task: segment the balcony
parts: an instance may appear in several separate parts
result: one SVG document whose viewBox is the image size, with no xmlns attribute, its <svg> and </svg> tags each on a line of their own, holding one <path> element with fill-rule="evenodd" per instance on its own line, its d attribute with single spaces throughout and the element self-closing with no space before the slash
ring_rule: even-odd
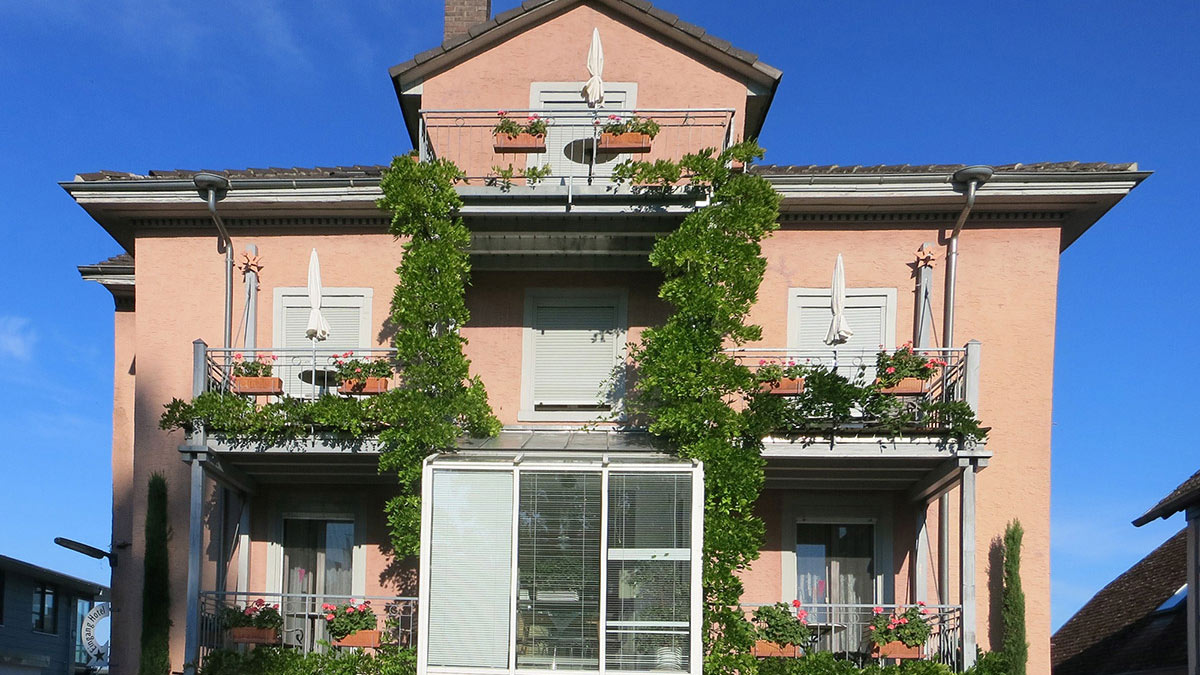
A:
<svg viewBox="0 0 1200 675">
<path fill-rule="evenodd" d="M 497 186 L 507 190 L 515 186 L 564 186 L 587 193 L 587 186 L 608 184 L 614 165 L 631 158 L 640 160 L 677 159 L 685 154 L 708 148 L 722 150 L 734 142 L 733 109 L 619 109 L 549 108 L 515 110 L 421 110 L 417 149 L 422 160 L 442 158 L 453 161 L 466 173 L 465 183 L 470 186 Z M 603 133 L 603 127 L 611 122 L 634 119 L 653 120 L 660 129 L 652 139 L 642 138 L 640 143 L 617 142 Z M 535 116 L 546 123 L 548 129 L 541 138 L 524 135 L 511 139 L 494 131 L 498 121 L 505 117 L 522 126 Z M 547 167 L 548 174 L 534 181 L 523 175 L 531 167 Z M 511 164 L 512 176 L 502 174 Z"/>
<path fill-rule="evenodd" d="M 852 661 L 862 666 L 880 659 L 872 653 L 873 645 L 868 627 L 878 608 L 885 614 L 903 610 L 910 606 L 893 604 L 828 604 L 804 603 L 801 608 L 807 613 L 806 620 L 814 635 L 814 642 L 808 651 L 830 652 L 840 658 Z M 961 656 L 962 607 L 958 605 L 927 605 L 925 618 L 931 630 L 929 637 L 919 649 L 919 658 L 943 664 L 960 673 L 964 666 Z M 760 643 L 756 651 L 759 657 L 776 655 L 769 643 Z M 748 615 L 763 604 L 743 604 L 743 608 Z M 795 653 L 783 652 L 787 657 L 803 655 L 802 649 Z"/>
<path fill-rule="evenodd" d="M 244 638 L 234 635 L 225 618 L 230 612 L 238 612 L 261 599 L 267 607 L 277 605 L 283 620 L 283 627 L 261 643 L 278 645 L 305 654 L 328 650 L 334 641 L 326 628 L 324 604 L 341 605 L 352 601 L 360 602 L 369 601 L 376 614 L 376 627 L 381 645 L 395 645 L 401 647 L 416 647 L 417 598 L 397 596 L 362 596 L 237 592 L 208 591 L 200 593 L 200 651 L 201 661 L 216 649 L 237 649 Z"/>
</svg>

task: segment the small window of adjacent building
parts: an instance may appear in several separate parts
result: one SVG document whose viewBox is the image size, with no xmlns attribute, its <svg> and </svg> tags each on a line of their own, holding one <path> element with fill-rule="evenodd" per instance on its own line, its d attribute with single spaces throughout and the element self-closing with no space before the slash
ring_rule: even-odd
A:
<svg viewBox="0 0 1200 675">
<path fill-rule="evenodd" d="M 832 318 L 831 294 L 828 288 L 794 288 L 789 290 L 788 339 L 788 351 L 799 356 L 812 358 L 814 362 L 830 365 L 836 351 L 839 372 L 848 377 L 857 377 L 860 366 L 864 368 L 864 377 L 873 380 L 875 356 L 880 349 L 895 349 L 896 303 L 897 291 L 893 288 L 851 288 L 846 291 L 845 315 L 853 336 L 846 342 L 835 347 L 825 343 Z"/>
<path fill-rule="evenodd" d="M 523 354 L 522 418 L 532 420 L 587 421 L 615 410 L 623 395 L 623 367 L 625 356 L 626 300 L 624 290 L 531 290 L 527 293 L 525 313 L 525 336 Z"/>
<path fill-rule="evenodd" d="M 34 588 L 32 602 L 32 609 L 33 629 L 39 632 L 57 634 L 58 630 L 57 621 L 57 591 L 54 586 L 45 584 L 37 584 Z"/>
<path fill-rule="evenodd" d="M 306 336 L 310 307 L 307 291 L 304 287 L 275 288 L 273 341 L 274 349 L 283 352 L 275 363 L 274 374 L 283 380 L 284 390 L 291 397 L 309 397 L 320 392 L 314 389 L 311 375 L 305 376 L 305 372 L 313 369 L 311 354 L 315 352 L 319 368 L 332 369 L 332 354 L 361 349 L 373 345 L 371 314 L 372 288 L 322 288 L 321 312 L 330 326 L 329 338 L 315 343 Z"/>
</svg>

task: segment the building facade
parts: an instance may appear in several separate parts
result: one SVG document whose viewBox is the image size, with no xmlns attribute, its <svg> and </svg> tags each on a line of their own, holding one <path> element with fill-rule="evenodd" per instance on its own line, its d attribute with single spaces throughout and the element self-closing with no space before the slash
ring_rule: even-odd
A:
<svg viewBox="0 0 1200 675">
<path fill-rule="evenodd" d="M 376 203 L 383 166 L 302 169 L 80 174 L 62 186 L 126 250 L 123 255 L 80 270 L 115 296 L 113 540 L 121 562 L 114 572 L 114 674 L 134 672 L 137 654 L 139 596 L 147 479 L 155 471 L 168 476 L 171 529 L 191 544 L 171 548 L 175 669 L 227 643 L 205 618 L 222 606 L 275 597 L 286 615 L 282 641 L 307 650 L 326 636 L 312 609 L 331 599 L 372 598 L 421 644 L 425 672 L 558 668 L 692 671 L 699 667 L 696 574 L 700 466 L 672 465 L 621 419 L 622 391 L 604 385 L 627 358 L 625 344 L 670 315 L 647 255 L 655 240 L 704 203 L 697 195 L 640 191 L 612 183 L 612 171 L 622 160 L 667 158 L 758 137 L 782 73 L 746 52 L 640 0 L 546 0 L 492 16 L 487 1 L 448 0 L 445 42 L 389 71 L 415 151 L 421 159 L 449 158 L 463 170 L 461 214 L 472 233 L 466 353 L 505 429 L 494 440 L 464 442 L 428 464 L 426 528 L 459 533 L 445 540 L 427 532 L 422 562 L 392 557 L 382 507 L 393 491 L 377 471 L 375 443 L 334 438 L 315 429 L 298 440 L 263 444 L 215 433 L 160 430 L 164 403 L 215 391 L 239 396 L 232 364 L 266 355 L 279 382 L 256 402 L 337 393 L 328 375 L 338 354 L 387 357 L 390 335 L 386 321 L 400 252 Z M 925 654 L 962 669 L 997 642 L 989 548 L 1013 517 L 1025 526 L 1024 580 L 1033 672 L 1050 672 L 1049 527 L 1051 401 L 1058 255 L 1147 175 L 1132 164 L 1071 163 L 1008 165 L 974 173 L 961 166 L 753 166 L 782 196 L 780 227 L 762 246 L 768 267 L 751 318 L 764 329 L 761 342 L 734 354 L 747 365 L 801 361 L 874 377 L 876 353 L 912 344 L 943 366 L 914 397 L 966 402 L 989 431 L 985 441 L 967 442 L 933 426 L 897 437 L 858 423 L 802 438 L 782 430 L 765 441 L 766 485 L 757 509 L 768 529 L 761 555 L 744 577 L 746 607 L 801 599 L 820 635 L 818 647 L 859 657 L 872 607 L 925 602 L 933 611 L 934 632 Z M 571 503 L 627 547 L 573 533 L 589 564 L 541 590 L 524 586 L 524 562 L 536 559 L 518 527 L 522 516 Z M 497 583 L 457 586 L 444 580 L 486 573 L 511 582 L 503 593 L 479 600 L 504 617 L 463 626 L 450 599 Z M 668 619 L 628 576 L 652 561 L 677 562 L 670 592 L 689 599 Z M 855 335 L 834 349 L 823 342 L 831 318 L 831 272 L 839 253 L 845 261 L 846 317 Z M 313 249 L 319 253 L 322 310 L 331 328 L 318 346 L 308 339 L 308 266 Z M 550 121 L 545 135 L 515 149 L 493 132 L 499 118 Z M 655 120 L 658 133 L 633 145 L 606 145 L 603 126 L 636 118 Z M 618 531 L 613 515 L 628 507 L 631 519 L 673 516 L 640 531 L 672 531 L 671 541 L 640 545 L 635 530 Z M 588 105 L 589 52 L 597 37 L 603 46 L 603 104 Z M 509 553 L 452 569 L 440 561 L 471 557 L 453 542 L 493 543 Z M 447 648 L 468 629 L 491 640 L 473 663 Z M 236 270 L 226 310 L 227 259 L 211 249 L 218 229 L 229 234 Z M 466 519 L 465 512 L 494 514 L 494 523 Z M 226 345 L 227 314 L 241 330 Z"/>
<path fill-rule="evenodd" d="M 83 647 L 81 635 L 84 619 L 96 603 L 106 598 L 109 589 L 99 585 L 0 555 L 0 672 L 4 675 L 63 675 L 88 672 L 87 666 L 92 660 Z"/>
</svg>

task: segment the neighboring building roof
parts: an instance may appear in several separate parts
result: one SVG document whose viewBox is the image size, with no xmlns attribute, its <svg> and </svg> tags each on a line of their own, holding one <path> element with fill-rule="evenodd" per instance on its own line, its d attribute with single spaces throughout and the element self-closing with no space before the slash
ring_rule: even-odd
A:
<svg viewBox="0 0 1200 675">
<path fill-rule="evenodd" d="M 133 256 L 127 253 L 122 253 L 90 265 L 85 265 L 77 266 L 82 275 L 93 271 L 110 273 L 127 271 L 132 274 L 134 266 L 134 260 Z"/>
<path fill-rule="evenodd" d="M 77 266 L 77 270 L 84 280 L 98 283 L 103 286 L 113 295 L 117 310 L 134 310 L 135 296 L 135 265 L 133 256 L 127 253 L 123 253 L 93 264 Z"/>
<path fill-rule="evenodd" d="M 1180 531 L 1099 592 L 1054 634 L 1051 644 L 1054 675 L 1106 675 L 1161 669 L 1165 672 L 1177 667 L 1185 671 L 1187 664 L 1185 603 L 1180 603 L 1165 611 L 1157 611 L 1160 606 L 1175 595 L 1186 582 L 1186 531 Z"/>
<path fill-rule="evenodd" d="M 144 174 L 105 170 L 78 174 L 76 179 L 83 182 L 137 180 L 186 180 L 201 172 L 217 174 L 232 179 L 351 178 L 379 178 L 388 166 L 379 164 L 329 167 L 255 168 L 215 170 L 189 170 L 185 169 L 163 170 L 151 170 Z M 883 165 L 768 165 L 752 165 L 750 172 L 765 175 L 885 174 L 951 173 L 966 166 L 965 164 Z M 998 172 L 1053 173 L 1071 172 L 1086 173 L 1138 171 L 1137 163 L 1118 163 L 1065 161 L 1005 164 L 992 167 Z"/>
<path fill-rule="evenodd" d="M 968 165 L 963 164 L 885 165 L 779 165 L 770 164 L 752 166 L 750 172 L 767 175 L 813 175 L 836 174 L 897 174 L 920 173 L 952 173 Z M 1076 161 L 1019 163 L 992 166 L 996 172 L 1100 172 L 1139 171 L 1136 163 L 1081 162 Z"/>
<path fill-rule="evenodd" d="M 1134 525 L 1140 527 L 1158 518 L 1166 518 L 1193 505 L 1200 504 L 1200 470 L 1190 477 L 1143 515 L 1133 521 Z"/>
<path fill-rule="evenodd" d="M 38 580 L 52 583 L 56 585 L 69 588 L 78 594 L 93 598 L 107 595 L 109 588 L 106 586 L 61 573 L 0 554 L 0 570 L 20 574 Z"/>
</svg>

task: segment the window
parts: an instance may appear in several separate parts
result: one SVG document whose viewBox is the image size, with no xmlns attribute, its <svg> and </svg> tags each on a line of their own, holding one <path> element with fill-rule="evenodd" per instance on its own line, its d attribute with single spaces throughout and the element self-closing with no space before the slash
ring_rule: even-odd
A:
<svg viewBox="0 0 1200 675">
<path fill-rule="evenodd" d="M 815 361 L 820 357 L 822 363 L 829 364 L 836 349 L 839 372 L 848 377 L 856 378 L 860 366 L 866 366 L 864 376 L 869 380 L 874 378 L 875 354 L 882 348 L 892 350 L 895 346 L 896 305 L 896 289 L 882 288 L 847 289 L 846 308 L 847 322 L 854 334 L 846 343 L 836 346 L 827 345 L 824 341 L 832 319 L 832 307 L 829 289 L 802 289 L 794 288 L 789 290 L 788 349 L 803 356 L 812 355 Z"/>
<path fill-rule="evenodd" d="M 296 646 L 314 647 L 317 640 L 330 640 L 325 633 L 325 622 L 319 619 L 319 609 L 324 603 L 341 604 L 353 593 L 354 522 L 347 520 L 330 520 L 310 518 L 285 518 L 283 522 L 283 562 L 285 598 L 282 609 L 285 641 Z M 314 642 L 308 645 L 298 645 L 295 641 L 301 640 L 308 635 Z"/>
<path fill-rule="evenodd" d="M 39 583 L 34 586 L 32 607 L 33 627 L 35 631 L 54 634 L 58 633 L 56 590 L 54 586 Z"/>
<path fill-rule="evenodd" d="M 417 665 L 422 674 L 477 668 L 524 671 L 654 671 L 698 673 L 700 668 L 699 539 L 702 479 L 700 468 L 681 463 L 639 466 L 583 460 L 555 461 L 525 458 L 519 464 L 484 460 L 447 459 L 426 468 L 420 611 L 424 613 L 424 660 Z"/>
<path fill-rule="evenodd" d="M 580 94 L 585 82 L 538 82 L 531 85 L 531 108 L 547 110 L 546 116 L 551 118 L 546 141 L 546 154 L 529 154 L 528 161 L 530 166 L 550 165 L 552 176 L 588 177 L 591 169 L 594 177 L 609 177 L 614 166 L 629 156 L 611 153 L 596 156 L 594 170 L 591 165 L 595 130 L 594 120 L 598 118 L 606 123 L 610 111 L 630 110 L 636 107 L 637 83 L 604 82 L 605 100 L 600 109 L 590 109 Z"/>
<path fill-rule="evenodd" d="M 565 291 L 530 290 L 526 296 L 521 418 L 531 420 L 588 421 L 614 409 L 623 395 L 623 366 L 625 357 L 625 292 L 609 290 L 587 290 Z"/>
<path fill-rule="evenodd" d="M 870 524 L 822 524 L 801 522 L 796 525 L 797 598 L 807 604 L 819 603 L 840 604 L 867 604 L 875 602 L 874 584 L 874 526 Z"/>
<path fill-rule="evenodd" d="M 281 357 L 275 364 L 274 374 L 283 380 L 285 393 L 294 397 L 311 397 L 314 393 L 313 385 L 302 380 L 302 374 L 313 367 L 302 355 L 315 347 L 318 364 L 328 364 L 330 354 L 360 349 L 374 344 L 372 333 L 371 308 L 373 290 L 369 288 L 322 288 L 322 314 L 331 327 L 328 339 L 315 344 L 305 336 L 310 309 L 306 287 L 289 288 L 276 288 L 274 295 L 274 313 L 273 344 L 276 349 L 292 350 L 288 357 Z"/>
</svg>

